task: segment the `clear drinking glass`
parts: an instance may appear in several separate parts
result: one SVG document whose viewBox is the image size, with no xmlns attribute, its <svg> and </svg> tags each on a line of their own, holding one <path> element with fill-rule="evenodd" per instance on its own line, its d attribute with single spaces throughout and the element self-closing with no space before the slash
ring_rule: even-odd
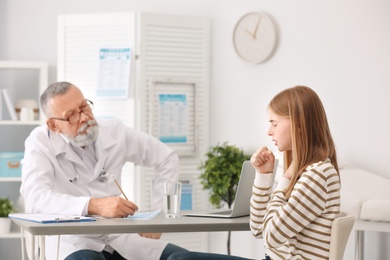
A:
<svg viewBox="0 0 390 260">
<path fill-rule="evenodd" d="M 182 183 L 180 182 L 165 182 L 163 188 L 164 211 L 166 219 L 167 218 L 176 218 L 180 217 L 180 211 Z"/>
</svg>

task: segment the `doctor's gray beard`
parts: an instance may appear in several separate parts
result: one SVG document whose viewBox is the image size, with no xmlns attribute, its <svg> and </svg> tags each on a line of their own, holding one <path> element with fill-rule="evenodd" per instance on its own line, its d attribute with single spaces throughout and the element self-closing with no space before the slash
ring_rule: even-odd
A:
<svg viewBox="0 0 390 260">
<path fill-rule="evenodd" d="M 96 121 L 94 120 L 89 120 L 89 121 L 82 125 L 78 130 L 78 134 L 74 137 L 69 138 L 70 143 L 75 146 L 78 146 L 83 147 L 91 144 L 97 140 L 98 134 L 98 126 Z M 82 134 L 81 133 L 87 128 L 86 133 Z"/>
</svg>

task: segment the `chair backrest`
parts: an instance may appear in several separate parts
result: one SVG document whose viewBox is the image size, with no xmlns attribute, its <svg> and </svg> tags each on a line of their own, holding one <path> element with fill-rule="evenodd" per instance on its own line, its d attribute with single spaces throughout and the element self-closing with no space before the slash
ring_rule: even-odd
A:
<svg viewBox="0 0 390 260">
<path fill-rule="evenodd" d="M 344 251 L 354 224 L 355 218 L 353 215 L 348 215 L 344 212 L 340 212 L 340 216 L 333 221 L 331 230 L 331 234 L 330 251 L 329 260 L 343 260 Z"/>
</svg>

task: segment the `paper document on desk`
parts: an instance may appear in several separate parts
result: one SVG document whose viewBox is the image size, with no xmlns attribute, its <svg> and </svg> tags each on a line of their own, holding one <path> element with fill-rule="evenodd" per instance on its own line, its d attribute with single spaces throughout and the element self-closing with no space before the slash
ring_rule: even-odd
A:
<svg viewBox="0 0 390 260">
<path fill-rule="evenodd" d="M 160 214 L 160 210 L 156 210 L 158 211 L 147 211 L 137 212 L 133 215 L 130 215 L 126 218 L 128 219 L 145 220 L 149 220 L 159 215 Z"/>
<path fill-rule="evenodd" d="M 96 219 L 92 217 L 79 216 L 71 215 L 48 214 L 43 214 L 23 213 L 13 213 L 9 214 L 10 219 L 11 218 L 29 221 L 46 224 L 47 223 L 54 223 L 75 222 L 85 222 L 96 221 Z"/>
</svg>

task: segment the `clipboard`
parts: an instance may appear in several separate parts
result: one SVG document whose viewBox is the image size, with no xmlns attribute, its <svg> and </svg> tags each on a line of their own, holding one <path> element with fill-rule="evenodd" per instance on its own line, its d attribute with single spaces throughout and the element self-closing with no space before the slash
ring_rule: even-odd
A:
<svg viewBox="0 0 390 260">
<path fill-rule="evenodd" d="M 74 215 L 70 215 L 48 214 L 44 214 L 24 213 L 13 213 L 9 214 L 10 219 L 11 218 L 28 221 L 44 224 L 58 223 L 75 222 L 90 222 L 95 221 L 97 220 L 93 217 L 79 216 Z"/>
</svg>

